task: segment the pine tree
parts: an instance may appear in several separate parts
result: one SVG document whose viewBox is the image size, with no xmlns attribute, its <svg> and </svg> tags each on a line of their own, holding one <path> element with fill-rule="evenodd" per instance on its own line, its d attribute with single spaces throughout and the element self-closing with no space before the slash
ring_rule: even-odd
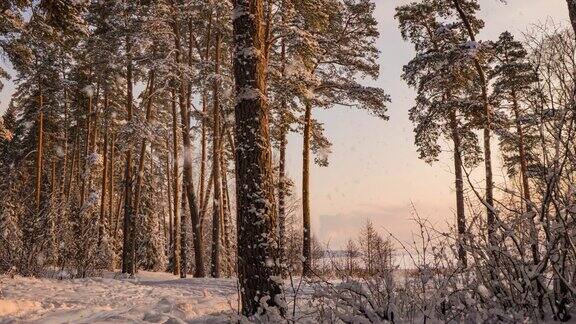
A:
<svg viewBox="0 0 576 324">
<path fill-rule="evenodd" d="M 481 8 L 477 0 L 451 0 L 452 4 L 452 9 L 456 11 L 455 15 L 458 17 L 463 27 L 467 34 L 469 42 L 466 43 L 466 48 L 477 73 L 478 82 L 481 93 L 479 100 L 482 104 L 483 108 L 483 143 L 486 189 L 484 198 L 487 211 L 487 229 L 489 241 L 493 245 L 497 245 L 495 233 L 496 231 L 496 218 L 493 193 L 494 189 L 491 146 L 491 134 L 493 114 L 492 108 L 489 99 L 489 87 L 486 70 L 486 56 L 482 55 L 482 45 L 477 41 L 476 37 L 480 29 L 484 27 L 484 22 L 475 17 L 476 12 Z"/>
<path fill-rule="evenodd" d="M 345 267 L 346 275 L 351 276 L 351 277 L 357 275 L 358 269 L 357 259 L 359 255 L 359 251 L 358 247 L 352 239 L 349 239 L 346 244 L 345 251 Z"/>
<path fill-rule="evenodd" d="M 262 303 L 283 312 L 280 301 L 281 291 L 279 284 L 273 277 L 279 274 L 277 262 L 276 215 L 271 166 L 272 159 L 269 135 L 268 110 L 266 103 L 265 62 L 263 55 L 264 38 L 262 24 L 264 4 L 262 0 L 235 0 L 233 20 L 235 45 L 234 56 L 234 72 L 236 79 L 235 135 L 236 151 L 236 166 L 238 253 L 238 273 L 241 289 L 242 314 L 249 316 L 256 314 Z"/>
<path fill-rule="evenodd" d="M 411 86 L 417 90 L 416 104 L 410 111 L 410 119 L 415 125 L 415 143 L 422 159 L 429 163 L 437 161 L 442 149 L 438 141 L 443 137 L 453 141 L 453 160 L 454 164 L 457 226 L 459 239 L 458 248 L 458 255 L 462 265 L 466 267 L 467 261 L 464 246 L 467 232 L 464 202 L 464 190 L 463 167 L 474 165 L 479 161 L 479 151 L 478 142 L 470 120 L 471 113 L 475 107 L 469 81 L 474 75 L 473 67 L 462 57 L 460 44 L 466 41 L 466 36 L 454 25 L 443 24 L 440 20 L 439 13 L 444 9 L 431 1 L 425 1 L 421 3 L 402 6 L 396 9 L 396 18 L 399 22 L 403 39 L 413 42 L 417 56 L 404 66 L 403 79 Z"/>
<path fill-rule="evenodd" d="M 173 16 L 171 22 L 174 39 L 174 47 L 175 51 L 174 58 L 174 62 L 176 67 L 175 76 L 175 83 L 177 90 L 177 95 L 180 112 L 181 128 L 183 148 L 183 180 L 185 184 L 186 195 L 191 216 L 191 223 L 195 237 L 201 237 L 201 228 L 198 207 L 198 202 L 195 191 L 192 172 L 192 145 L 190 136 L 191 128 L 191 115 L 186 93 L 188 80 L 184 76 L 185 63 L 183 42 L 184 36 L 181 32 L 181 22 L 178 16 Z M 195 238 L 196 272 L 196 276 L 204 277 L 204 262 L 202 256 L 198 251 L 203 251 L 203 244 L 201 240 Z M 175 4 L 171 3 L 173 9 Z"/>
<path fill-rule="evenodd" d="M 363 263 L 366 276 L 370 277 L 387 270 L 391 270 L 392 260 L 391 262 L 392 254 L 392 243 L 388 240 L 385 239 L 380 236 L 371 220 L 366 220 L 366 221 L 359 234 L 358 241 L 358 252 Z"/>
<path fill-rule="evenodd" d="M 304 107 L 304 113 L 300 122 L 303 128 L 303 145 L 302 156 L 303 160 L 302 183 L 303 233 L 303 267 L 304 275 L 309 275 L 311 251 L 311 231 L 310 220 L 311 216 L 309 192 L 310 164 L 310 151 L 317 153 L 316 164 L 327 165 L 327 157 L 330 151 L 329 141 L 322 135 L 323 126 L 312 118 L 312 110 L 314 106 L 328 108 L 339 105 L 363 108 L 379 118 L 387 120 L 385 104 L 389 99 L 381 89 L 362 85 L 357 82 L 359 75 L 376 78 L 378 74 L 378 52 L 375 46 L 375 40 L 378 36 L 377 23 L 374 17 L 374 4 L 365 0 L 360 0 L 340 2 L 327 0 L 320 3 L 306 2 L 293 3 L 298 14 L 293 18 L 295 24 L 301 31 L 297 38 L 297 54 L 291 66 L 289 75 L 293 80 L 293 87 L 297 89 L 299 100 Z"/>
<path fill-rule="evenodd" d="M 69 59 L 75 52 L 75 48 L 85 35 L 85 25 L 81 17 L 85 4 L 75 4 L 67 2 L 52 6 L 43 0 L 30 8 L 30 18 L 20 26 L 20 36 L 4 38 L 8 56 L 18 74 L 18 83 L 16 93 L 11 104 L 14 118 L 13 122 L 21 125 L 13 128 L 13 137 L 17 139 L 9 143 L 14 146 L 13 162 L 23 171 L 29 172 L 31 167 L 29 157 L 32 150 L 36 152 L 36 159 L 34 165 L 34 184 L 28 179 L 21 178 L 16 180 L 34 189 L 34 202 L 28 201 L 20 202 L 36 207 L 26 213 L 23 225 L 26 230 L 23 236 L 26 258 L 22 258 L 22 262 L 28 264 L 21 267 L 22 273 L 33 274 L 37 265 L 31 264 L 41 259 L 54 264 L 54 244 L 57 233 L 54 229 L 54 225 L 59 226 L 55 219 L 59 213 L 56 207 L 55 193 L 57 186 L 55 174 L 56 161 L 62 161 L 63 134 L 66 130 L 66 105 L 62 104 L 68 87 L 65 77 L 73 65 Z M 67 21 L 58 21 L 57 17 L 65 17 Z M 21 8 L 27 3 L 23 1 L 18 4 Z M 9 13 L 13 6 L 5 11 Z M 42 231 L 50 227 L 51 231 Z"/>
<path fill-rule="evenodd" d="M 535 159 L 530 149 L 534 147 L 538 140 L 534 123 L 522 105 L 532 93 L 533 88 L 538 79 L 534 68 L 527 59 L 527 53 L 520 42 L 514 40 L 513 36 L 508 32 L 504 32 L 500 36 L 498 41 L 494 44 L 495 56 L 495 65 L 490 75 L 494 81 L 492 98 L 497 102 L 504 119 L 503 124 L 498 127 L 501 149 L 504 155 L 504 160 L 510 176 L 520 173 L 524 202 L 528 211 L 532 209 L 528 168 Z"/>
</svg>

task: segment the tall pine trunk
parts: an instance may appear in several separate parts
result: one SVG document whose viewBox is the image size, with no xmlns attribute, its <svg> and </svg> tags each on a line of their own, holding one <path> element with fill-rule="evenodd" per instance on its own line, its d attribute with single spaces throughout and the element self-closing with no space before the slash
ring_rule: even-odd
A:
<svg viewBox="0 0 576 324">
<path fill-rule="evenodd" d="M 520 110 L 517 98 L 516 92 L 512 91 L 512 102 L 518 136 L 518 151 L 520 159 L 520 170 L 522 182 L 523 196 L 526 207 L 526 212 L 529 213 L 530 239 L 530 246 L 533 264 L 537 267 L 540 262 L 540 254 L 538 244 L 539 231 L 535 223 L 535 219 L 538 214 L 534 209 L 532 204 L 527 166 L 527 160 L 524 131 L 520 119 Z M 540 314 L 543 314 L 543 288 L 539 280 L 536 280 L 538 307 Z"/>
<path fill-rule="evenodd" d="M 41 209 L 41 195 L 42 171 L 43 157 L 44 135 L 44 129 L 43 131 L 44 123 L 43 100 L 42 88 L 40 84 L 39 96 L 38 131 L 36 162 L 35 174 L 36 172 L 35 183 L 35 201 L 36 213 L 39 214 Z"/>
<path fill-rule="evenodd" d="M 179 95 L 179 102 L 181 118 L 181 127 L 183 146 L 183 180 L 186 184 L 186 193 L 191 220 L 195 257 L 195 268 L 194 277 L 204 277 L 205 275 L 203 252 L 204 251 L 202 237 L 202 227 L 201 227 L 197 201 L 193 183 L 192 166 L 192 147 L 190 137 L 190 114 L 187 106 L 185 102 L 185 94 L 186 90 L 185 83 L 181 69 L 181 45 L 179 25 L 176 18 L 173 25 L 174 37 L 174 42 L 176 50 L 175 55 L 176 64 L 180 70 Z"/>
<path fill-rule="evenodd" d="M 133 205 L 132 166 L 132 153 L 131 148 L 129 145 L 125 157 L 126 162 L 125 177 L 124 208 L 123 236 L 124 234 L 122 253 L 122 273 L 129 274 L 133 276 L 135 272 L 134 255 L 134 244 L 133 231 Z M 127 95 L 126 99 L 127 117 L 129 124 L 132 120 L 133 91 L 132 72 L 131 39 L 127 35 L 126 40 L 127 66 Z"/>
<path fill-rule="evenodd" d="M 212 172 L 213 174 L 213 169 L 211 169 L 208 179 L 208 181 L 205 194 L 202 203 L 205 207 L 202 211 L 200 218 L 201 224 L 203 224 L 206 219 L 206 213 L 208 208 L 207 208 L 211 195 L 213 184 L 213 177 Z"/>
<path fill-rule="evenodd" d="M 213 148 L 212 152 L 213 182 L 214 187 L 213 196 L 212 221 L 212 239 L 211 262 L 211 276 L 215 278 L 219 278 L 221 269 L 220 261 L 221 241 L 221 235 L 220 230 L 221 226 L 220 221 L 222 217 L 221 169 L 220 166 L 220 117 L 219 88 L 220 56 L 220 33 L 216 34 L 214 58 L 215 62 L 215 77 L 213 83 Z"/>
<path fill-rule="evenodd" d="M 69 176 L 67 184 L 65 191 L 65 202 L 68 203 L 69 201 L 72 190 L 73 189 L 71 188 L 76 186 L 74 180 L 74 178 L 79 178 L 74 176 L 75 171 L 78 167 L 77 158 L 76 158 L 79 153 L 79 139 L 78 135 L 76 135 L 73 148 L 72 150 L 70 168 Z"/>
<path fill-rule="evenodd" d="M 134 188 L 135 196 L 132 218 L 132 229 L 131 227 L 132 234 L 131 238 L 133 247 L 135 246 L 137 241 L 137 228 L 138 222 L 137 222 L 140 212 L 140 208 L 142 184 L 145 167 L 145 162 L 147 143 L 148 145 L 146 136 L 142 137 L 137 173 L 136 172 L 136 177 L 135 190 Z M 150 71 L 146 108 L 146 114 L 145 118 L 146 125 L 149 125 L 152 119 L 153 98 L 155 78 L 155 70 Z M 135 248 L 131 249 L 132 254 L 131 258 L 133 263 L 136 263 Z"/>
<path fill-rule="evenodd" d="M 114 205 L 114 197 L 115 193 L 114 189 L 115 169 L 115 136 L 112 131 L 110 142 L 110 155 L 108 187 L 109 196 L 108 197 L 108 221 L 109 231 L 111 230 L 115 220 L 114 209 L 113 211 Z"/>
<path fill-rule="evenodd" d="M 180 246 L 181 242 L 179 233 L 180 229 L 180 216 L 179 212 L 180 208 L 179 203 L 179 189 L 178 180 L 179 176 L 178 157 L 178 120 L 176 104 L 175 91 L 172 87 L 171 95 L 172 115 L 173 159 L 173 175 L 172 173 L 173 181 L 173 216 L 174 214 L 172 240 L 173 238 L 172 255 L 172 266 L 173 274 L 180 275 Z"/>
<path fill-rule="evenodd" d="M 84 162 L 84 167 L 83 171 L 86 175 L 81 178 L 81 188 L 80 205 L 83 207 L 85 201 L 88 184 L 90 177 L 87 178 L 87 172 L 89 167 L 88 162 L 88 158 L 91 149 L 92 127 L 91 118 L 92 120 L 92 97 L 90 94 L 88 97 L 88 103 L 86 117 L 86 130 L 85 139 Z"/>
<path fill-rule="evenodd" d="M 50 254 L 50 261 L 52 265 L 56 265 L 58 258 L 58 243 L 59 239 L 58 234 L 58 227 L 56 227 L 60 225 L 60 220 L 59 211 L 56 207 L 58 194 L 56 175 L 57 161 L 53 158 L 51 165 L 51 192 L 50 203 L 52 214 L 50 217 Z"/>
<path fill-rule="evenodd" d="M 515 125 L 517 129 L 518 137 L 518 150 L 520 161 L 520 169 L 524 202 L 526 206 L 526 211 L 531 211 L 532 209 L 530 187 L 527 166 L 527 161 L 525 141 L 525 137 L 523 128 L 521 124 L 520 115 L 520 111 L 516 95 L 514 91 L 512 93 L 513 105 L 513 109 L 515 117 Z"/>
<path fill-rule="evenodd" d="M 302 185 L 303 229 L 303 249 L 302 253 L 303 257 L 303 265 L 302 272 L 303 276 L 307 276 L 311 275 L 311 231 L 310 208 L 309 186 L 310 166 L 310 145 L 311 123 L 312 104 L 311 104 L 310 100 L 306 100 L 305 107 L 304 123 L 303 142 L 303 149 L 302 154 L 303 158 L 302 173 Z"/>
<path fill-rule="evenodd" d="M 103 168 L 101 182 L 100 212 L 99 219 L 98 246 L 100 246 L 105 230 L 106 222 L 106 218 L 105 214 L 106 206 L 107 183 L 108 177 L 108 157 L 109 135 L 109 131 L 108 118 L 106 121 L 104 136 L 103 153 Z M 106 97 L 105 102 L 106 112 L 108 107 L 108 100 Z"/>
<path fill-rule="evenodd" d="M 277 264 L 276 213 L 273 189 L 272 158 L 269 131 L 268 109 L 265 95 L 266 91 L 265 76 L 266 63 L 263 57 L 264 46 L 262 18 L 263 12 L 263 0 L 234 0 L 234 63 L 236 90 L 235 120 L 236 166 L 238 253 L 238 273 L 240 285 L 241 309 L 243 315 L 250 316 L 257 312 L 261 301 L 265 301 L 272 307 L 277 307 L 283 312 L 282 306 L 277 302 L 281 296 L 281 288 L 274 279 L 279 273 Z"/>
<path fill-rule="evenodd" d="M 132 200 L 132 182 L 131 177 L 132 163 L 132 159 L 129 150 L 126 154 L 124 178 L 124 209 L 123 232 L 123 239 L 122 262 L 122 273 L 132 275 L 134 272 L 134 268 L 130 258 L 131 252 L 130 247 L 131 241 L 130 234 L 131 236 L 130 227 L 131 222 L 130 220 Z"/>
<path fill-rule="evenodd" d="M 221 167 L 222 183 L 222 212 L 224 236 L 224 246 L 226 259 L 227 273 L 230 277 L 234 273 L 233 256 L 231 238 L 231 208 L 229 192 L 227 173 L 227 169 L 228 163 L 225 156 L 222 155 Z M 223 137 L 220 141 L 223 142 Z"/>
<path fill-rule="evenodd" d="M 166 187 L 167 195 L 168 215 L 169 219 L 168 234 L 168 251 L 172 251 L 173 243 L 173 219 L 174 219 L 173 215 L 172 194 L 171 170 L 170 165 L 170 146 L 169 139 L 167 136 L 167 148 L 166 165 L 166 169 L 167 189 Z"/>
<path fill-rule="evenodd" d="M 188 248 L 187 235 L 188 231 L 187 228 L 187 224 L 185 215 L 186 207 L 186 194 L 187 190 L 185 182 L 182 182 L 181 212 L 180 229 L 180 239 L 181 243 L 180 248 L 181 248 L 180 253 L 180 278 L 186 278 L 188 273 L 188 257 L 187 259 L 188 252 Z"/>
<path fill-rule="evenodd" d="M 201 134 L 201 158 L 199 186 L 199 192 L 198 196 L 200 201 L 200 208 L 199 206 L 200 214 L 200 224 L 202 224 L 203 216 L 207 207 L 203 198 L 205 194 L 206 188 L 205 178 L 206 170 L 207 148 L 207 117 L 206 119 L 207 112 L 208 92 L 205 86 L 202 93 L 202 110 L 203 114 Z M 208 24 L 205 48 L 204 53 L 199 50 L 199 54 L 203 60 L 207 60 L 210 51 L 212 31 L 212 12 L 210 12 L 210 16 Z M 190 25 L 189 30 L 192 28 Z"/>
<path fill-rule="evenodd" d="M 483 106 L 484 120 L 483 136 L 484 138 L 484 153 L 485 175 L 486 188 L 485 193 L 485 201 L 487 212 L 487 228 L 489 243 L 494 246 L 498 244 L 495 237 L 496 227 L 496 219 L 493 194 L 493 177 L 491 151 L 491 133 L 492 115 L 488 93 L 488 82 L 482 65 L 478 59 L 474 57 L 474 65 L 481 83 L 481 98 Z M 453 0 L 456 9 L 467 31 L 470 41 L 476 42 L 475 34 L 473 30 L 468 17 L 462 8 L 460 0 Z"/>
<path fill-rule="evenodd" d="M 67 174 L 67 168 L 69 149 L 68 143 L 69 139 L 69 116 L 68 95 L 65 89 L 64 94 L 65 99 L 64 106 L 65 111 L 64 112 L 64 137 L 62 141 L 63 142 L 64 152 L 61 164 L 60 184 L 59 191 L 60 211 L 58 217 L 60 218 L 63 213 L 64 206 L 62 204 L 65 191 L 65 187 Z"/>
<path fill-rule="evenodd" d="M 278 242 L 281 265 L 282 265 L 282 274 L 285 275 L 285 271 L 286 252 L 285 248 L 286 218 L 286 159 L 287 137 L 287 132 L 288 128 L 287 121 L 285 116 L 287 107 L 286 100 L 282 96 L 281 103 L 280 137 L 279 158 L 278 193 L 277 191 L 278 201 Z M 282 36 L 281 43 L 281 70 L 282 78 L 286 77 L 286 51 L 285 38 Z M 281 19 L 284 23 L 284 14 Z"/>
<path fill-rule="evenodd" d="M 198 196 L 200 200 L 199 212 L 202 220 L 206 207 L 203 198 L 205 194 L 206 189 L 205 178 L 206 170 L 207 148 L 207 118 L 205 118 L 207 113 L 207 99 L 208 101 L 206 90 L 204 90 L 202 96 L 202 111 L 203 115 L 201 129 L 201 159 L 200 164 L 199 187 L 199 192 Z"/>
<path fill-rule="evenodd" d="M 467 267 L 467 258 L 464 246 L 466 242 L 465 238 L 466 234 L 466 222 L 465 215 L 463 174 L 462 165 L 461 142 L 460 134 L 458 128 L 458 121 L 455 111 L 450 111 L 450 123 L 454 148 L 453 156 L 454 162 L 455 178 L 456 200 L 457 221 L 458 239 L 459 240 L 458 247 L 458 256 L 463 267 Z"/>
</svg>

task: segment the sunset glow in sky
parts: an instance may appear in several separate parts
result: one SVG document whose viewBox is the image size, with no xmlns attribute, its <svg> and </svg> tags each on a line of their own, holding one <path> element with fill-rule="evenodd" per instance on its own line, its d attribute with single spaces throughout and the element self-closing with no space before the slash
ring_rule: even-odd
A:
<svg viewBox="0 0 576 324">
<path fill-rule="evenodd" d="M 391 97 L 393 102 L 388 105 L 390 120 L 386 122 L 373 117 L 364 112 L 341 107 L 329 111 L 315 110 L 314 115 L 324 123 L 327 133 L 333 144 L 329 168 L 313 167 L 311 179 L 313 230 L 323 241 L 329 241 L 331 246 L 339 247 L 349 238 L 355 236 L 365 219 L 370 218 L 384 233 L 388 230 L 402 239 L 409 240 L 414 227 L 412 221 L 412 202 L 421 215 L 440 227 L 455 222 L 454 180 L 451 153 L 445 153 L 440 162 L 431 166 L 418 159 L 412 131 L 413 127 L 408 118 L 408 110 L 412 107 L 415 94 L 401 79 L 402 68 L 414 55 L 412 46 L 402 40 L 394 16 L 396 6 L 413 2 L 413 0 L 375 0 L 381 38 L 377 44 L 381 52 L 379 80 L 370 84 L 381 86 Z M 568 26 L 568 14 L 565 0 L 506 0 L 507 5 L 499 0 L 479 0 L 482 7 L 481 17 L 487 25 L 480 35 L 481 40 L 497 39 L 500 33 L 507 30 L 519 38 L 535 24 L 551 19 L 557 24 Z M 301 137 L 292 135 L 288 165 L 297 185 L 301 170 Z M 482 178 L 482 166 L 473 172 Z M 501 170 L 495 170 L 495 176 L 502 175 Z M 481 181 L 477 188 L 484 188 Z"/>
</svg>

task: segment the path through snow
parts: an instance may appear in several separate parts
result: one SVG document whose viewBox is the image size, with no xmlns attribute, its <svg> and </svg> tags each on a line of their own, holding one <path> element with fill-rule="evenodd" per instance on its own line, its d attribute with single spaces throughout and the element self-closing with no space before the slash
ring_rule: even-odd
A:
<svg viewBox="0 0 576 324">
<path fill-rule="evenodd" d="M 216 279 L 194 278 L 182 279 L 167 273 L 140 272 L 135 279 L 113 279 L 114 274 L 108 274 L 101 278 L 71 279 L 44 279 L 0 276 L 0 323 L 131 323 L 138 322 L 167 323 L 226 323 L 237 307 L 237 288 L 235 279 Z"/>
</svg>

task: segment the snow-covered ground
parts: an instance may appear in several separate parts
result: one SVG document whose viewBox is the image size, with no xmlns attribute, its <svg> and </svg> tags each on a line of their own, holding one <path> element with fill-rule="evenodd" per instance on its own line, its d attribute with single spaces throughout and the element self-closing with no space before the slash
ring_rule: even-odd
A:
<svg viewBox="0 0 576 324">
<path fill-rule="evenodd" d="M 135 279 L 115 279 L 113 273 L 105 274 L 102 278 L 68 279 L 27 278 L 19 277 L 11 278 L 0 275 L 0 323 L 131 323 L 135 322 L 172 323 L 226 323 L 237 310 L 237 287 L 235 279 L 202 279 L 194 278 L 182 279 L 167 273 L 140 272 Z"/>
</svg>

